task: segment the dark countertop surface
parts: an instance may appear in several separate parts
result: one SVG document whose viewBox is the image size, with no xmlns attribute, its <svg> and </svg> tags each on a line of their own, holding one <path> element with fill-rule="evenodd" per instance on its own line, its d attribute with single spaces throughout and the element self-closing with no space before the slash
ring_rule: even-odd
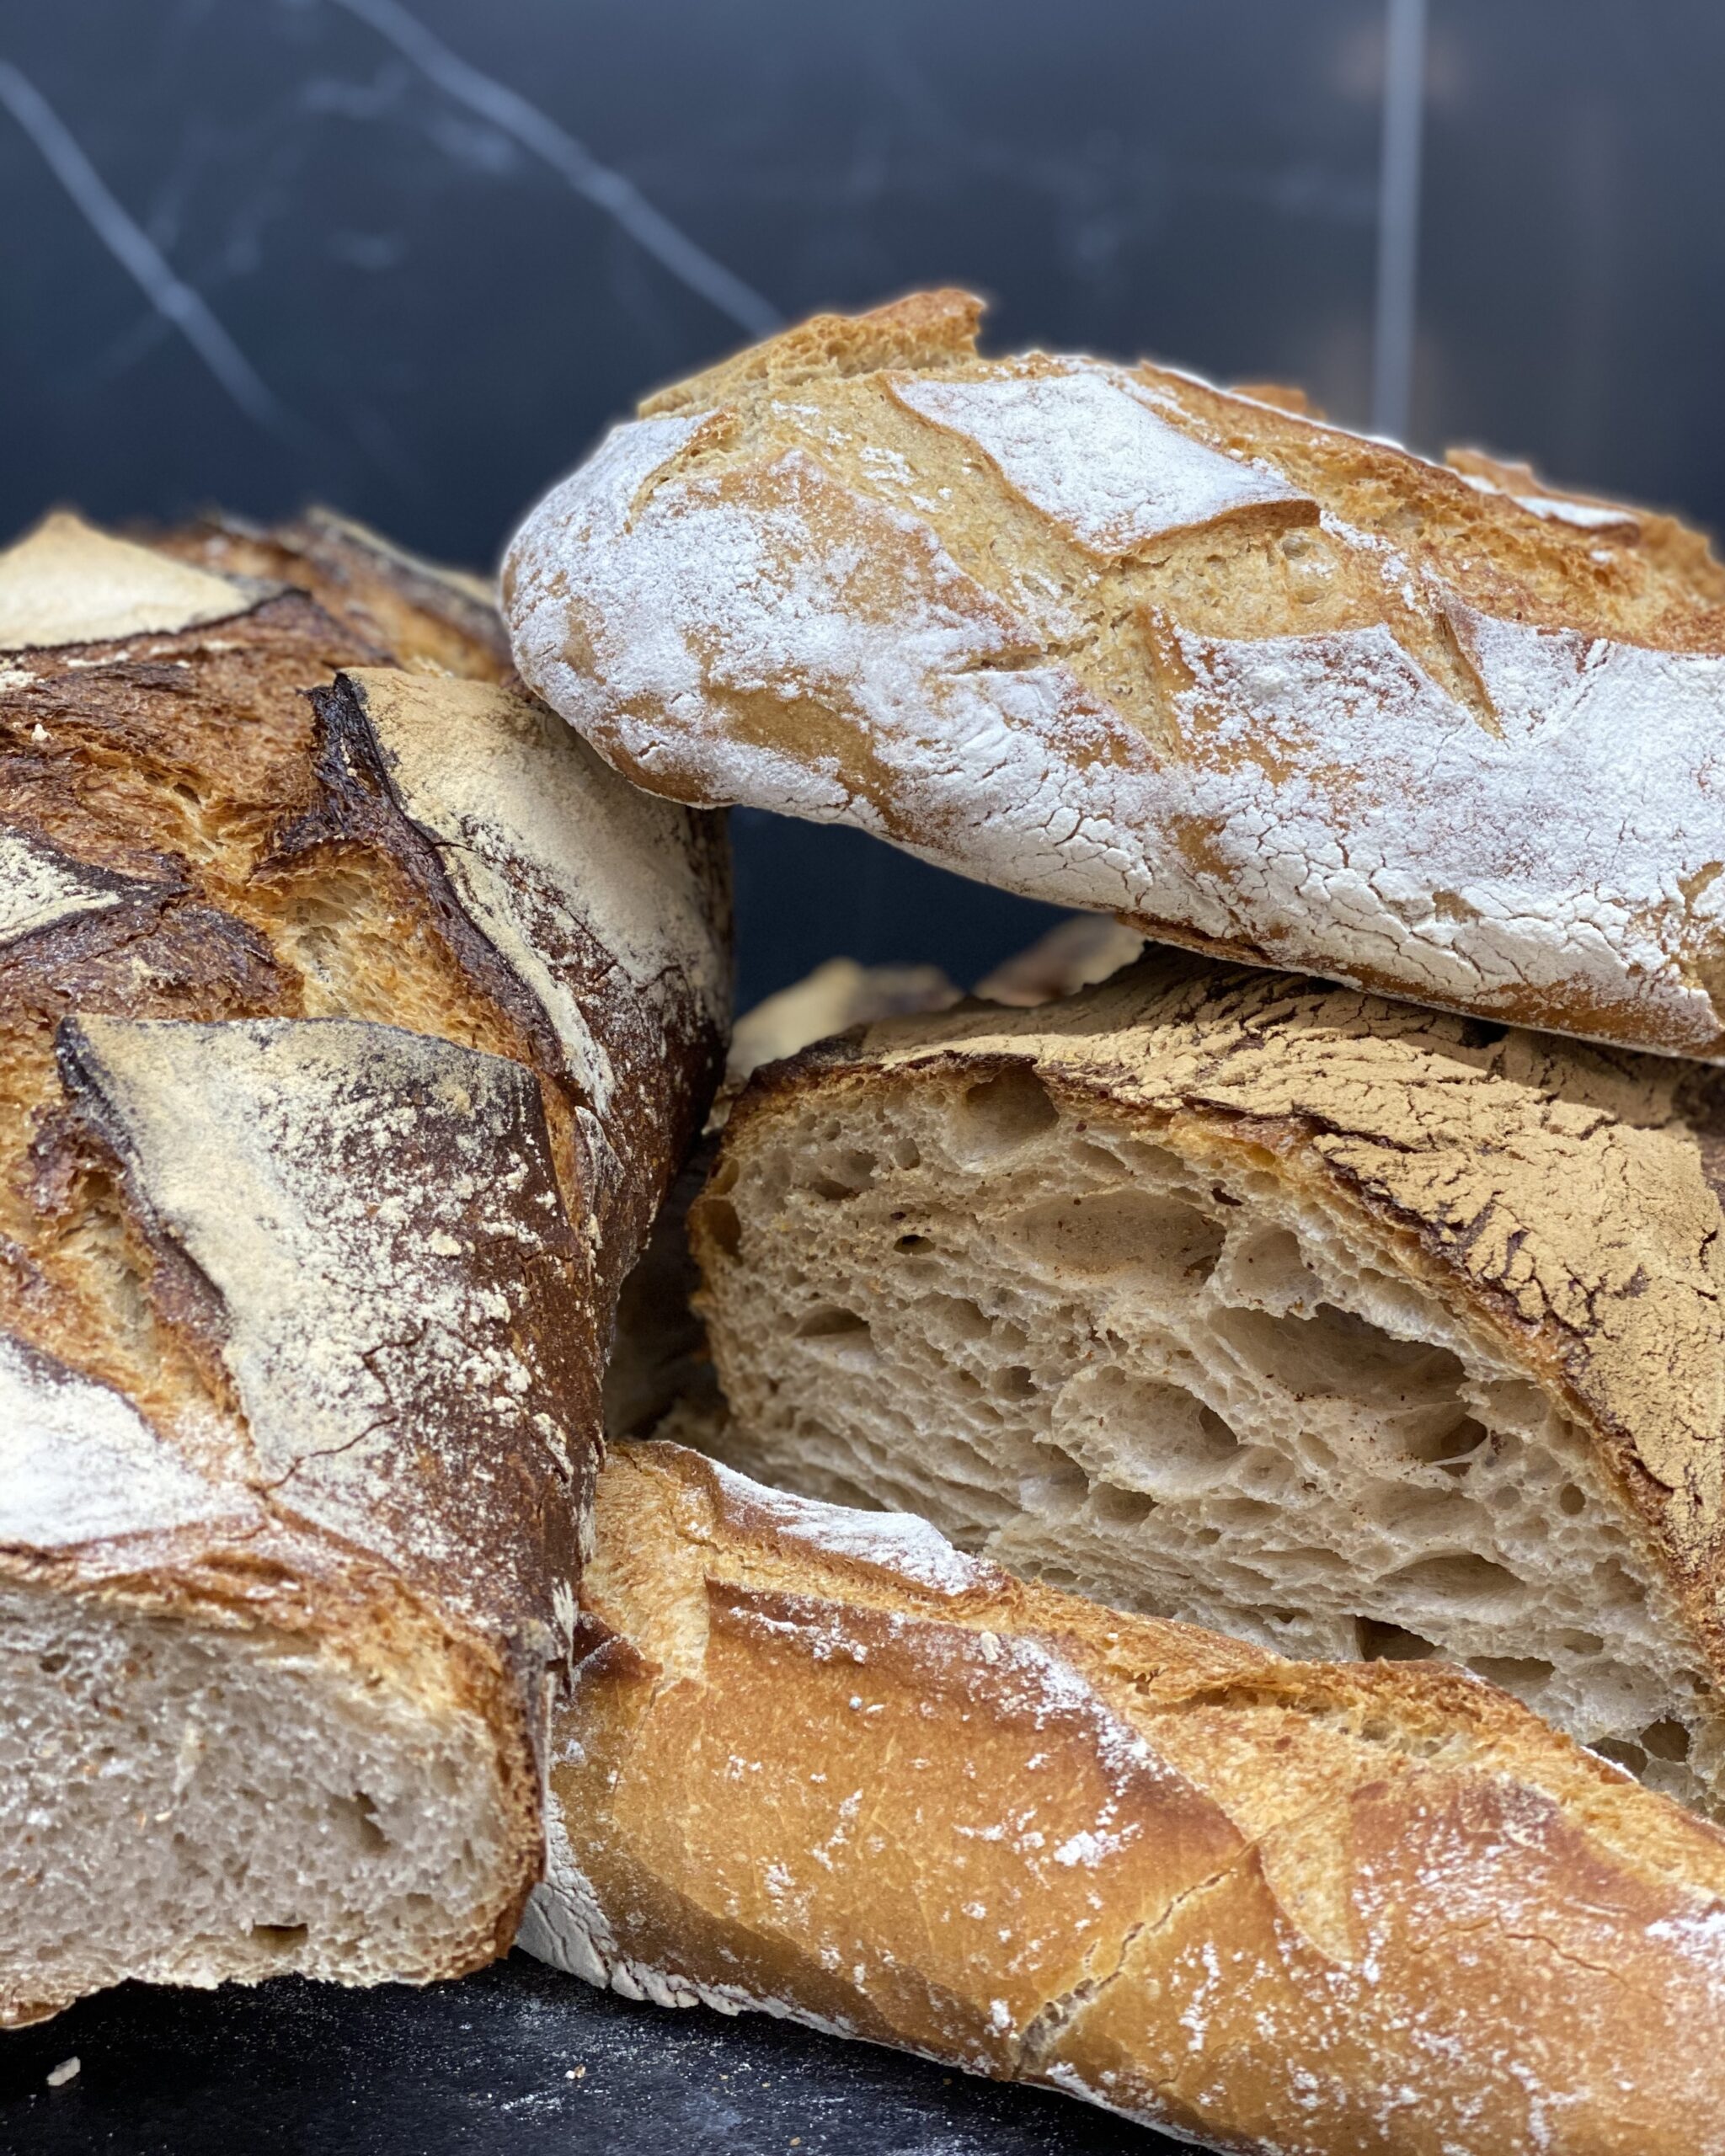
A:
<svg viewBox="0 0 1725 2156">
<path fill-rule="evenodd" d="M 0 2150 L 52 2156 L 1156 2156 L 1176 2144 L 1060 2095 L 988 2084 L 867 2045 L 845 2044 L 757 2015 L 729 2020 L 703 2009 L 675 2012 L 603 1994 L 519 1955 L 456 1984 L 357 1993 L 292 1979 L 208 1993 L 126 1987 L 83 2002 L 52 2021 L 0 2037 Z M 82 2063 L 77 2077 L 53 2089 L 45 2076 L 73 2056 Z"/>
</svg>

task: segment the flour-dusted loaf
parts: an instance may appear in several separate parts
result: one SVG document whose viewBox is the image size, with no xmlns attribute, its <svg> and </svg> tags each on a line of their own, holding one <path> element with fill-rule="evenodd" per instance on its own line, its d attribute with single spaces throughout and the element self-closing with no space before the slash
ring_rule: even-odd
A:
<svg viewBox="0 0 1725 2156">
<path fill-rule="evenodd" d="M 1453 469 L 1167 369 L 1043 355 L 980 360 L 974 300 L 927 293 L 856 319 L 823 316 L 653 399 L 534 510 L 511 546 L 503 584 L 517 664 L 527 680 L 636 782 L 690 803 L 740 802 L 868 829 L 949 868 L 1055 903 L 1116 912 L 1151 937 L 1489 1017 L 1704 1059 L 1725 1055 L 1725 796 L 1714 768 L 1725 721 L 1725 568 L 1670 518 L 1562 494 L 1477 455 Z"/>
<path fill-rule="evenodd" d="M 616 1287 L 702 1113 L 722 1058 L 727 963 L 722 841 L 702 819 L 628 789 L 543 708 L 492 683 L 391 669 L 387 652 L 300 592 L 234 581 L 57 517 L 0 558 L 0 2020 L 23 2021 L 128 1976 L 201 1983 L 291 1970 L 350 1981 L 425 1978 L 469 1967 L 505 1945 L 542 1862 L 543 1749 L 550 1692 L 566 1652 L 599 1436 L 599 1381 Z"/>
<path fill-rule="evenodd" d="M 521 1935 L 530 1951 L 632 1998 L 774 2013 L 1000 2077 L 1044 2083 L 1239 2156 L 1716 2156 L 1725 2148 L 1725 1837 L 1556 1735 L 1503 1694 L 1434 1665 L 1301 1665 L 1193 1628 L 1116 1614 L 960 1555 L 921 1521 L 814 1506 L 748 1483 L 676 1446 L 618 1448 L 599 1479 L 596 1549 L 583 1583 L 583 1661 L 557 1728 L 551 1782 L 562 1828 Z"/>
<path fill-rule="evenodd" d="M 726 1455 L 749 1471 L 818 1496 L 916 1509 L 969 1548 L 1122 1604 L 1208 1624 L 1298 1657 L 1445 1656 L 1467 1662 L 1661 1789 L 1707 1807 L 1725 1806 L 1725 1331 L 1715 1075 L 1689 1064 L 1594 1049 L 1162 951 L 1102 987 L 1030 1011 L 980 1006 L 881 1024 L 761 1072 L 733 1107 L 713 1177 L 689 1220 L 710 1350 L 734 1414 Z"/>
</svg>

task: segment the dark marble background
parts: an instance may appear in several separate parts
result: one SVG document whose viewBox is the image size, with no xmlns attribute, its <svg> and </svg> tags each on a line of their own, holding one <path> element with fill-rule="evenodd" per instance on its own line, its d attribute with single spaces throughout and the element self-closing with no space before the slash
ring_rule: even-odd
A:
<svg viewBox="0 0 1725 2156">
<path fill-rule="evenodd" d="M 1339 419 L 1370 412 L 1385 0 L 0 0 L 0 533 L 67 499 L 99 516 L 169 515 L 213 499 L 265 516 L 320 496 L 434 553 L 489 563 L 526 504 L 648 386 L 713 359 L 772 315 L 867 304 L 927 280 L 964 280 L 991 297 L 995 339 L 1162 355 L 1217 374 L 1300 380 Z M 1553 473 L 1725 520 L 1724 9 L 1705 0 L 1429 0 L 1411 438 L 1530 453 Z M 738 819 L 745 998 L 840 948 L 865 958 L 934 957 L 968 980 L 1044 917 L 837 834 L 800 832 L 756 816 Z M 158 290 L 152 302 L 54 169 L 53 118 L 152 250 Z M 642 205 L 702 255 L 692 286 L 626 227 Z M 623 221 L 602 197 L 616 175 L 629 184 Z"/>
</svg>

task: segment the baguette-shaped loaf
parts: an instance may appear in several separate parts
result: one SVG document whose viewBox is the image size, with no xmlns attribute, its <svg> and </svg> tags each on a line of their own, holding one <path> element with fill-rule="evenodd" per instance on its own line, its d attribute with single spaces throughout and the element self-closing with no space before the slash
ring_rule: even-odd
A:
<svg viewBox="0 0 1725 2156">
<path fill-rule="evenodd" d="M 0 2020 L 24 2020 L 128 1976 L 204 1983 L 293 1970 L 350 1981 L 430 1977 L 474 1966 L 506 1943 L 541 1864 L 543 1747 L 549 1690 L 565 1655 L 600 1432 L 599 1380 L 617 1285 L 705 1107 L 721 1056 L 727 953 L 723 855 L 703 820 L 628 789 L 543 708 L 492 683 L 394 670 L 366 632 L 298 592 L 241 582 L 56 518 L 0 561 Z"/>
<path fill-rule="evenodd" d="M 1103 986 L 1032 1010 L 979 1006 L 884 1022 L 761 1072 L 733 1107 L 707 1192 L 690 1214 L 709 1346 L 734 1416 L 725 1455 L 747 1471 L 814 1496 L 915 1509 L 971 1549 L 1124 1605 L 1213 1625 L 1300 1657 L 1445 1655 L 1467 1662 L 1669 1793 L 1715 1808 L 1725 1801 L 1725 1338 L 1716 1075 L 1675 1060 L 1594 1049 L 1161 951 Z"/>
<path fill-rule="evenodd" d="M 1453 469 L 1168 369 L 1039 354 L 985 361 L 975 352 L 978 302 L 948 291 L 921 295 L 860 318 L 820 318 L 654 398 L 531 512 L 507 557 L 504 602 L 521 674 L 636 782 L 691 803 L 741 802 L 868 829 L 949 868 L 1055 903 L 1114 911 L 1156 938 L 1510 1021 L 1706 1059 L 1725 1054 L 1725 797 L 1711 776 L 1725 710 L 1725 574 L 1698 536 L 1652 513 L 1562 494 L 1478 456 Z"/>
<path fill-rule="evenodd" d="M 962 1556 L 920 1521 L 815 1506 L 749 1483 L 676 1446 L 654 1444 L 616 1449 L 599 1481 L 596 1550 L 583 1584 L 585 1655 L 560 1718 L 551 1780 L 561 1828 L 521 1939 L 537 1955 L 633 1998 L 772 2012 L 998 2077 L 1044 2083 L 1237 2156 L 1714 2156 L 1725 2147 L 1725 1837 L 1559 1737 L 1503 1694 L 1441 1667 L 1300 1665 L 1195 1629 L 1119 1615 Z"/>
</svg>

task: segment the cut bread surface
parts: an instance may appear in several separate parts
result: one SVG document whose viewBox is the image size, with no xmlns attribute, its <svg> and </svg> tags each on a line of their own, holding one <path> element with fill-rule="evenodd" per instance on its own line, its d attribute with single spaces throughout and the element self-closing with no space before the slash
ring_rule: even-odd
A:
<svg viewBox="0 0 1725 2156">
<path fill-rule="evenodd" d="M 476 1703 L 425 1694 L 423 1668 L 393 1673 L 382 1658 L 356 1667 L 312 1638 L 9 1585 L 0 1594 L 0 1934 L 6 1940 L 0 2021 L 26 2021 L 126 1977 L 201 1985 L 294 1972 L 347 1982 L 420 1981 L 484 1961 L 504 1943 L 522 1870 L 531 1872 L 531 1817 L 499 1769 L 495 1732 Z"/>
<path fill-rule="evenodd" d="M 970 1020 L 978 1041 L 920 1057 L 905 1027 L 876 1029 L 850 1060 L 837 1047 L 745 1097 L 692 1224 L 713 1351 L 732 1416 L 715 1441 L 745 1470 L 825 1498 L 916 1509 L 970 1550 L 1126 1607 L 1193 1620 L 1302 1658 L 1445 1657 L 1466 1663 L 1658 1789 L 1714 1808 L 1721 1801 L 1722 1738 L 1717 1657 L 1696 1612 L 1694 1575 L 1625 1497 L 1636 1469 L 1481 1297 L 1449 1283 L 1338 1179 L 1314 1173 L 1289 1132 L 1228 1118 L 1150 1112 L 1060 1065 L 1094 1046 L 1103 1020 L 1093 1008 L 1054 1039 L 996 1038 L 1005 1014 Z M 1581 1146 L 1572 1171 L 1609 1177 L 1609 1149 Z M 1441 1083 L 1403 1059 L 1378 1083 Z M 1263 1025 L 1258 1047 L 1274 1059 L 1274 1026 Z M 1350 1052 L 1339 1022 L 1328 1053 Z M 927 1048 L 941 1021 L 918 1022 Z"/>
</svg>

